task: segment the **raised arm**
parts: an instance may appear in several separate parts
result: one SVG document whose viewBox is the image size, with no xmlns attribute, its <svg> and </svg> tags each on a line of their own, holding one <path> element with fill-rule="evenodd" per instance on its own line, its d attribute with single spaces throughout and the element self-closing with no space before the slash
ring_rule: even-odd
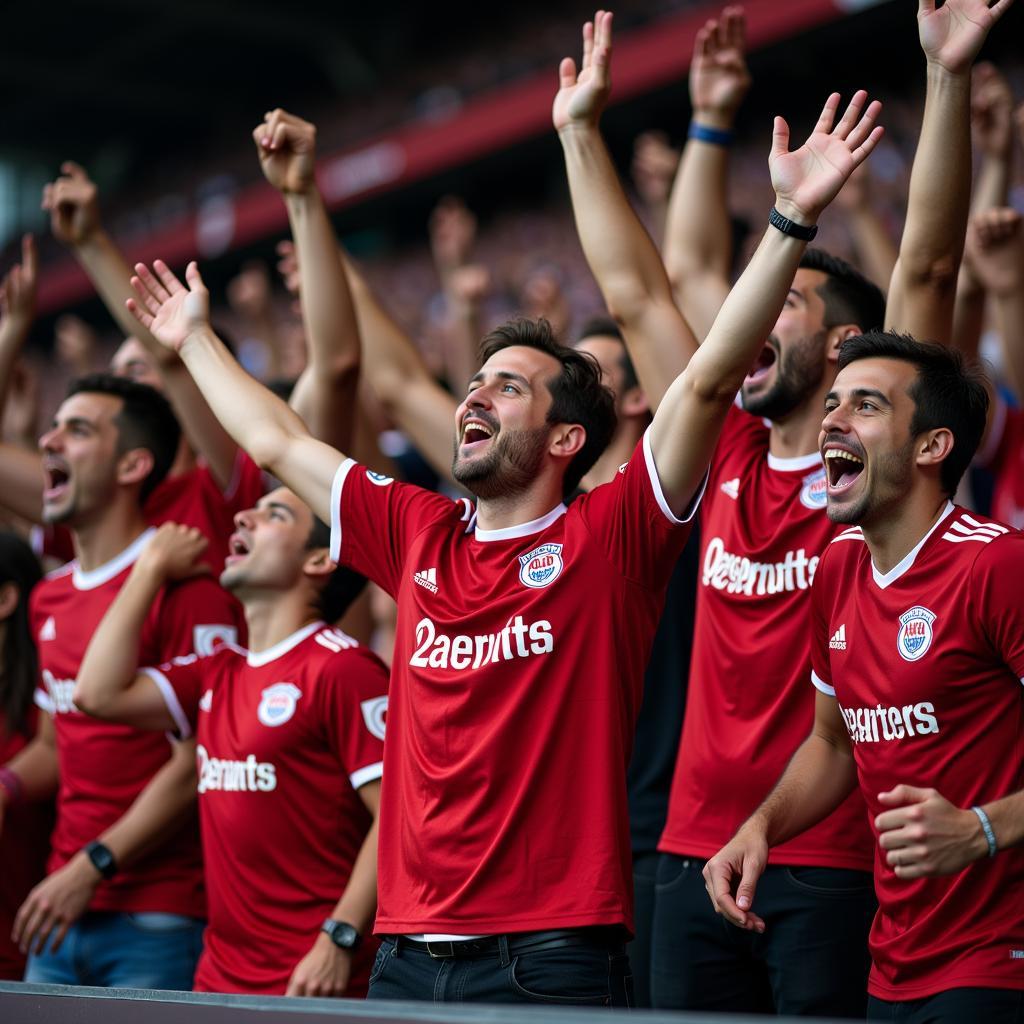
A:
<svg viewBox="0 0 1024 1024">
<path fill-rule="evenodd" d="M 732 232 L 727 193 L 728 159 L 737 113 L 752 81 L 745 60 L 745 17 L 742 8 L 733 6 L 724 9 L 719 19 L 709 19 L 697 33 L 689 78 L 692 117 L 689 133 L 671 197 L 664 246 L 665 264 L 679 305 L 700 340 L 706 336 L 729 290 L 732 258 Z"/>
<path fill-rule="evenodd" d="M 936 10 L 935 0 L 920 0 L 918 12 L 919 37 L 927 62 L 927 83 L 924 116 L 910 181 L 907 216 L 896 265 L 888 292 L 886 327 L 945 343 L 951 342 L 956 285 L 963 249 L 970 199 L 971 165 L 970 117 L 971 65 L 991 29 L 1013 0 L 999 0 L 989 8 L 987 0 L 949 0 Z"/>
<path fill-rule="evenodd" d="M 97 188 L 82 167 L 72 161 L 62 164 L 62 176 L 44 187 L 42 207 L 49 212 L 54 236 L 70 249 L 96 289 L 108 311 L 125 335 L 137 338 L 155 360 L 170 400 L 191 446 L 205 458 L 218 485 L 225 490 L 233 479 L 237 447 L 222 429 L 173 351 L 161 345 L 126 309 L 126 300 L 132 296 L 129 267 L 123 255 L 101 224 Z"/>
<path fill-rule="evenodd" d="M 563 147 L 578 234 L 586 257 L 612 315 L 621 326 L 641 384 L 653 408 L 657 407 L 671 382 L 679 375 L 697 348 L 697 341 L 676 305 L 659 252 L 630 205 L 597 127 L 609 94 L 612 14 L 600 11 L 583 29 L 583 61 L 578 75 L 572 58 L 563 59 L 559 70 L 560 88 L 553 105 L 553 120 Z"/>
<path fill-rule="evenodd" d="M 137 560 L 128 577 L 93 634 L 77 674 L 73 700 L 79 710 L 91 716 L 144 729 L 175 731 L 179 728 L 155 682 L 148 675 L 137 672 L 140 639 L 147 615 L 161 588 L 170 580 L 183 579 L 203 570 L 197 563 L 208 543 L 197 529 L 166 522 L 157 531 Z"/>
<path fill-rule="evenodd" d="M 331 521 L 331 490 L 336 470 L 345 457 L 334 448 L 313 438 L 304 422 L 287 404 L 251 377 L 235 361 L 209 325 L 209 295 L 194 261 L 186 267 L 187 290 L 163 262 L 155 261 L 153 273 L 144 264 L 136 264 L 137 275 L 130 280 L 136 295 L 125 303 L 137 319 L 162 344 L 178 353 L 217 419 L 240 447 L 302 498 L 325 523 Z"/>
<path fill-rule="evenodd" d="M 269 113 L 253 133 L 264 176 L 283 195 L 296 248 L 300 275 L 300 300 L 307 341 L 308 362 L 293 391 L 290 403 L 316 438 L 339 449 L 350 450 L 360 361 L 358 327 L 346 277 L 336 258 L 338 243 L 315 178 L 316 128 L 310 123 L 279 109 Z"/>
<path fill-rule="evenodd" d="M 770 225 L 748 266 L 728 296 L 708 336 L 665 395 L 650 428 L 650 446 L 669 506 L 678 514 L 689 505 L 712 456 L 723 423 L 741 385 L 783 307 L 807 242 Z M 776 194 L 775 210 L 793 224 L 811 228 L 853 171 L 864 160 L 880 139 L 883 129 L 874 126 L 881 105 L 876 101 L 865 107 L 867 96 L 863 90 L 855 94 L 842 118 L 834 126 L 840 95 L 830 96 L 810 137 L 799 149 L 789 153 L 789 127 L 783 118 L 776 117 L 769 165 Z"/>
</svg>

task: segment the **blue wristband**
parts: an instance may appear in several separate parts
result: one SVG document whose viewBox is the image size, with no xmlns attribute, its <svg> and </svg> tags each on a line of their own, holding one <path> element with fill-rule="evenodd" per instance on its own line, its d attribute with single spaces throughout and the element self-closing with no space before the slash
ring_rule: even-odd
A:
<svg viewBox="0 0 1024 1024">
<path fill-rule="evenodd" d="M 734 132 L 730 130 L 721 130 L 691 122 L 688 133 L 688 137 L 702 142 L 725 147 L 730 147 L 734 140 Z"/>
<path fill-rule="evenodd" d="M 988 845 L 988 857 L 994 857 L 998 850 L 995 834 L 988 816 L 986 812 L 979 806 L 974 806 L 970 809 L 975 813 L 979 820 Z"/>
</svg>

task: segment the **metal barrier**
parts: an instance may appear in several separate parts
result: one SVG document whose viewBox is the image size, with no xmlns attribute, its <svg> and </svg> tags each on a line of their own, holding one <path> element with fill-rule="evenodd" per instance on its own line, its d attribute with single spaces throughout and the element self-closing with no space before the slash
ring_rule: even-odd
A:
<svg viewBox="0 0 1024 1024">
<path fill-rule="evenodd" d="M 126 989 L 113 989 L 0 982 L 0 1024 L 199 1024 L 317 1024 L 316 1019 L 329 1017 L 351 1024 L 551 1024 L 587 1024 L 608 1020 L 608 1013 L 628 1014 L 641 1024 L 763 1024 L 764 1017 L 646 1011 L 616 1011 L 538 1006 L 416 1003 L 221 995 Z M 820 1019 L 801 1018 L 799 1024 L 828 1024 Z M 775 1018 L 781 1024 L 787 1018 Z"/>
</svg>

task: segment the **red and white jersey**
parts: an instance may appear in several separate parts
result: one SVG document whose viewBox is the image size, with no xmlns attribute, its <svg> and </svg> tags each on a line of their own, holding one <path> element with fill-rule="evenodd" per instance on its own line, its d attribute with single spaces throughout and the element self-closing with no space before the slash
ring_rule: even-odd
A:
<svg viewBox="0 0 1024 1024">
<path fill-rule="evenodd" d="M 343 892 L 372 820 L 356 790 L 382 776 L 388 671 L 377 656 L 340 631 L 315 621 L 259 655 L 228 644 L 207 657 L 177 659 L 174 663 L 144 670 L 159 686 L 182 735 L 196 734 L 200 814 L 210 919 L 194 987 L 203 991 L 283 994 L 295 965 L 306 955 Z M 347 995 L 364 995 L 373 958 L 373 943 L 357 956 Z"/>
<path fill-rule="evenodd" d="M 80 713 L 71 701 L 75 679 L 91 637 L 153 532 L 150 528 L 109 563 L 85 573 L 74 562 L 49 575 L 34 589 L 30 601 L 30 624 L 39 655 L 42 683 L 36 694 L 36 703 L 54 717 L 60 773 L 57 814 L 48 871 L 52 873 L 120 818 L 172 752 L 167 735 L 100 721 Z M 163 587 L 150 609 L 143 628 L 139 652 L 140 664 L 152 664 L 192 652 L 209 653 L 219 643 L 238 639 L 237 603 L 208 576 Z M 97 886 L 90 910 L 159 911 L 205 916 L 201 862 L 197 831 L 194 825 Z"/>
<path fill-rule="evenodd" d="M 763 800 L 813 726 L 814 701 L 805 684 L 811 663 L 808 630 L 810 591 L 820 555 L 837 531 L 826 516 L 826 476 L 819 454 L 780 460 L 769 453 L 769 431 L 764 422 L 734 407 L 719 444 L 701 511 L 701 560 L 687 704 L 666 825 L 658 849 L 683 856 L 710 857 L 719 851 Z M 872 845 L 862 798 L 856 793 L 823 823 L 771 851 L 770 864 L 872 869 Z"/>
<path fill-rule="evenodd" d="M 347 460 L 337 471 L 332 501 L 332 557 L 368 576 L 398 601 L 381 824 L 377 932 L 414 934 L 487 934 L 590 925 L 632 925 L 632 876 L 625 779 L 646 664 L 668 580 L 690 528 L 673 516 L 661 491 L 647 436 L 614 480 L 530 523 L 490 531 L 476 528 L 472 505 L 389 480 Z"/>
<path fill-rule="evenodd" d="M 197 528 L 207 537 L 210 543 L 202 558 L 218 575 L 223 568 L 228 551 L 228 541 L 234 529 L 233 520 L 237 512 L 253 507 L 266 490 L 263 473 L 247 454 L 238 450 L 232 480 L 226 491 L 219 487 L 205 461 L 200 460 L 190 471 L 166 477 L 147 499 L 143 510 L 147 522 L 154 527 L 169 522 Z M 33 531 L 33 547 L 39 555 L 66 562 L 74 558 L 74 550 L 70 532 L 63 526 L 44 526 Z"/>
<path fill-rule="evenodd" d="M 934 789 L 961 809 L 984 804 L 1024 788 L 1024 605 L 1020 581 L 1024 578 L 1024 535 L 949 504 L 935 527 L 895 568 L 883 575 L 875 569 L 860 530 L 854 527 L 838 535 L 821 559 L 813 593 L 813 681 L 819 690 L 836 696 L 850 733 L 860 784 L 872 818 L 885 810 L 877 795 L 901 784 Z M 951 876 L 912 880 L 897 878 L 876 844 L 875 877 L 879 908 L 869 939 L 874 962 L 868 988 L 874 996 L 889 1000 L 917 999 L 956 987 L 1024 988 L 1024 847 L 1006 849 Z"/>
<path fill-rule="evenodd" d="M 1004 400 L 998 398 L 984 451 L 978 455 L 978 461 L 994 473 L 995 483 L 992 499 L 992 517 L 1017 529 L 1024 529 L 1024 410 L 1008 408 Z"/>
</svg>

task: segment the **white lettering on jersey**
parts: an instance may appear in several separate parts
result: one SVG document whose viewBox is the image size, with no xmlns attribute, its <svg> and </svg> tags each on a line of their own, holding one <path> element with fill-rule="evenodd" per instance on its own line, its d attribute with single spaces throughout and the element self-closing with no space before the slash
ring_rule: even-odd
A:
<svg viewBox="0 0 1024 1024">
<path fill-rule="evenodd" d="M 387 695 L 362 701 L 360 706 L 367 729 L 374 736 L 382 741 L 385 739 L 386 715 L 388 700 Z"/>
<path fill-rule="evenodd" d="M 878 705 L 866 708 L 841 708 L 851 740 L 856 743 L 889 742 L 939 732 L 939 726 L 935 713 L 935 706 L 930 702 L 920 702 L 899 707 Z"/>
<path fill-rule="evenodd" d="M 291 719 L 295 712 L 298 700 L 302 695 L 301 690 L 293 684 L 288 682 L 278 682 L 263 690 L 261 696 L 261 701 L 257 710 L 257 717 L 262 724 L 269 727 L 277 727 Z"/>
<path fill-rule="evenodd" d="M 829 648 L 836 650 L 847 650 L 847 645 L 845 625 L 843 623 L 829 641 Z"/>
<path fill-rule="evenodd" d="M 237 631 L 233 626 L 222 624 L 204 624 L 195 626 L 193 630 L 193 649 L 196 654 L 204 656 L 211 654 L 224 643 L 237 643 Z"/>
<path fill-rule="evenodd" d="M 210 756 L 204 746 L 197 746 L 198 793 L 202 794 L 211 791 L 238 792 L 269 792 L 275 790 L 277 785 L 276 768 L 272 763 L 260 762 L 251 754 L 244 760 L 234 760 L 222 759 Z"/>
<path fill-rule="evenodd" d="M 57 679 L 49 669 L 43 669 L 41 674 L 45 685 L 51 697 L 53 704 L 54 713 L 68 713 L 77 712 L 77 708 L 73 701 L 72 697 L 76 681 L 72 679 Z"/>
<path fill-rule="evenodd" d="M 485 664 L 549 653 L 555 648 L 551 624 L 547 619 L 528 624 L 518 615 L 497 633 L 480 635 L 457 635 L 453 637 L 438 632 L 432 620 L 424 617 L 416 626 L 416 649 L 408 661 L 411 666 L 424 668 L 450 668 L 460 671 L 478 668 Z"/>
<path fill-rule="evenodd" d="M 435 594 L 438 592 L 438 588 L 436 574 L 436 568 L 431 568 L 414 573 L 413 578 L 415 583 Z"/>
<path fill-rule="evenodd" d="M 751 561 L 748 557 L 734 554 L 726 550 L 722 538 L 715 536 L 709 542 L 705 551 L 702 584 L 727 593 L 762 596 L 811 588 L 819 557 L 815 555 L 808 558 L 804 548 L 787 552 L 782 562 L 766 563 Z"/>
</svg>

